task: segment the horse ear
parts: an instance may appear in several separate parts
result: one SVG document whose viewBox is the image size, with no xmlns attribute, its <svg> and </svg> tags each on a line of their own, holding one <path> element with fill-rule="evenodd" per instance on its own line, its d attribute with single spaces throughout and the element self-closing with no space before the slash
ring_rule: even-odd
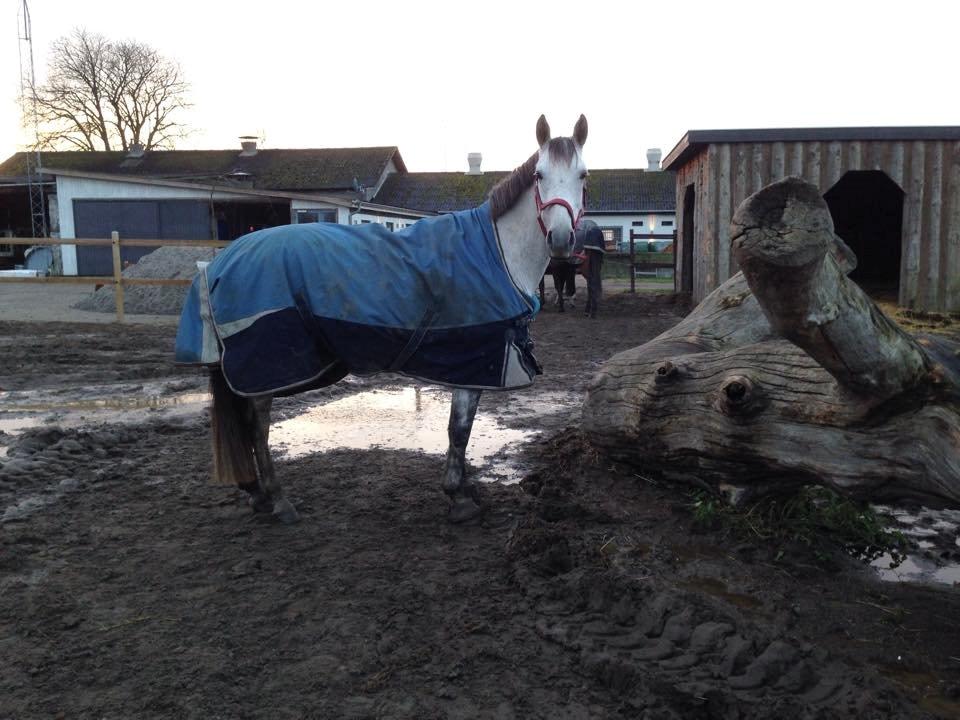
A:
<svg viewBox="0 0 960 720">
<path fill-rule="evenodd" d="M 537 123 L 536 130 L 537 142 L 541 147 L 552 138 L 549 125 L 543 113 L 539 118 Z"/>
<path fill-rule="evenodd" d="M 585 143 L 588 131 L 588 125 L 585 116 L 581 114 L 575 126 L 573 137 L 578 146 L 582 147 Z"/>
</svg>

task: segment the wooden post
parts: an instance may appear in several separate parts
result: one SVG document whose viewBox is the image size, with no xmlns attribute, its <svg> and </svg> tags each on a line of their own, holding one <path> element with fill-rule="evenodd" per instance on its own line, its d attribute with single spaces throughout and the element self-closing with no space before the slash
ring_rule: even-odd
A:
<svg viewBox="0 0 960 720">
<path fill-rule="evenodd" d="M 119 234 L 116 230 L 111 233 L 113 257 L 113 271 L 115 295 L 116 313 L 116 320 L 119 324 L 124 322 L 124 303 L 122 273 L 122 267 Z"/>
<path fill-rule="evenodd" d="M 635 275 L 636 271 L 635 266 L 635 233 L 631 228 L 630 235 L 630 253 L 629 257 L 630 289 L 630 293 L 635 293 Z"/>
</svg>

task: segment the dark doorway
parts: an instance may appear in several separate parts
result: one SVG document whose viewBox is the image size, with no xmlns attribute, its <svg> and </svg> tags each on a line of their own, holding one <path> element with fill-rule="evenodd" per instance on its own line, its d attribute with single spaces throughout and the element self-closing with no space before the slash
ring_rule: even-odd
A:
<svg viewBox="0 0 960 720">
<path fill-rule="evenodd" d="M 693 248 L 695 235 L 694 230 L 695 206 L 695 195 L 694 184 L 686 186 L 683 202 L 682 252 L 680 258 L 681 263 L 680 272 L 680 292 L 693 292 Z"/>
<path fill-rule="evenodd" d="M 290 205 L 289 201 L 275 202 L 258 200 L 246 202 L 241 201 L 219 202 L 214 203 L 213 209 L 216 225 L 216 239 L 231 241 L 243 235 L 265 228 L 289 224 L 291 220 Z"/>
<path fill-rule="evenodd" d="M 824 196 L 832 216 L 836 233 L 846 242 L 856 255 L 859 264 L 849 276 L 868 291 L 886 294 L 898 292 L 900 278 L 904 192 L 883 171 L 848 171 Z"/>
</svg>

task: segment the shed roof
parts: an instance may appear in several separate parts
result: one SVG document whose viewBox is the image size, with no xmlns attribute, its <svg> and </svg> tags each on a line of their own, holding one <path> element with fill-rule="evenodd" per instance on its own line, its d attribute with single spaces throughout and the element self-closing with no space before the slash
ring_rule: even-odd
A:
<svg viewBox="0 0 960 720">
<path fill-rule="evenodd" d="M 495 184 L 508 175 L 508 171 L 491 171 L 476 176 L 457 172 L 400 173 L 389 176 L 373 201 L 380 204 L 432 212 L 444 212 L 462 210 L 475 207 L 484 202 Z M 594 213 L 674 212 L 675 208 L 675 180 L 672 172 L 648 172 L 641 169 L 592 169 L 587 184 L 587 209 Z"/>
<path fill-rule="evenodd" d="M 675 171 L 709 144 L 722 143 L 817 142 L 842 141 L 909 141 L 932 140 L 960 140 L 960 126 L 886 126 L 880 127 L 775 128 L 761 129 L 694 130 L 688 131 L 665 158 L 663 164 L 664 169 Z"/>
<path fill-rule="evenodd" d="M 401 173 L 407 170 L 396 146 L 390 147 L 304 149 L 262 149 L 248 157 L 235 150 L 162 150 L 145 152 L 141 158 L 131 158 L 124 152 L 110 151 L 66 151 L 41 153 L 41 167 L 135 177 L 209 182 L 228 181 L 241 173 L 251 181 L 255 189 L 292 191 L 296 192 L 354 190 L 356 184 L 374 188 L 391 160 Z M 17 153 L 0 164 L 0 177 L 18 177 L 26 174 L 26 153 Z"/>
</svg>

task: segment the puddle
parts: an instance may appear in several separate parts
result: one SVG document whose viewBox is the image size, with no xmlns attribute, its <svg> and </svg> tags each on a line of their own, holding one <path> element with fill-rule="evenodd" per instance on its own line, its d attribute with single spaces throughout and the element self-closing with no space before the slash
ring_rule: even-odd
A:
<svg viewBox="0 0 960 720">
<path fill-rule="evenodd" d="M 0 392 L 0 431 L 14 435 L 28 428 L 53 423 L 65 428 L 79 427 L 92 422 L 109 423 L 140 422 L 158 412 L 179 415 L 193 413 L 210 403 L 209 393 L 192 390 L 177 393 L 175 387 L 155 383 L 147 385 L 110 385 L 84 388 L 80 391 L 14 391 Z M 0 457 L 6 456 L 6 450 L 0 445 Z"/>
<path fill-rule="evenodd" d="M 900 530 L 918 550 L 907 555 L 906 559 L 896 567 L 891 567 L 893 560 L 890 554 L 884 554 L 870 563 L 882 581 L 919 583 L 933 585 L 960 586 L 960 514 L 959 510 L 936 510 L 925 508 L 907 510 L 888 506 L 874 506 L 878 512 L 891 518 L 890 529 Z"/>
<path fill-rule="evenodd" d="M 4 417 L 0 413 L 0 434 L 5 434 L 8 436 L 14 436 L 26 429 L 38 426 L 42 424 L 40 418 L 30 417 L 22 417 L 12 418 Z M 9 448 L 0 441 L 0 459 L 7 457 Z"/>
<path fill-rule="evenodd" d="M 448 446 L 447 426 L 450 409 L 450 391 L 404 387 L 399 389 L 372 390 L 355 394 L 312 408 L 297 416 L 274 424 L 269 433 L 271 442 L 287 459 L 338 448 L 359 449 L 381 448 L 420 451 L 431 454 L 445 454 Z M 482 403 L 476 417 L 467 450 L 467 461 L 484 470 L 484 474 L 506 482 L 518 482 L 523 473 L 510 463 L 494 457 L 507 447 L 529 440 L 538 433 L 507 428 L 495 418 L 485 414 Z"/>
<path fill-rule="evenodd" d="M 83 410 L 87 411 L 108 410 L 132 410 L 174 407 L 194 403 L 209 402 L 210 398 L 209 393 L 191 393 L 179 395 L 167 395 L 126 396 L 107 398 L 88 398 L 69 400 L 50 399 L 42 402 L 6 402 L 0 412 L 38 412 Z M 4 400 L 1 393 L 0 400 Z"/>
<path fill-rule="evenodd" d="M 0 413 L 0 432 L 14 435 L 26 429 L 42 424 L 40 418 L 30 417 L 14 417 L 16 418 L 5 417 Z"/>
</svg>

